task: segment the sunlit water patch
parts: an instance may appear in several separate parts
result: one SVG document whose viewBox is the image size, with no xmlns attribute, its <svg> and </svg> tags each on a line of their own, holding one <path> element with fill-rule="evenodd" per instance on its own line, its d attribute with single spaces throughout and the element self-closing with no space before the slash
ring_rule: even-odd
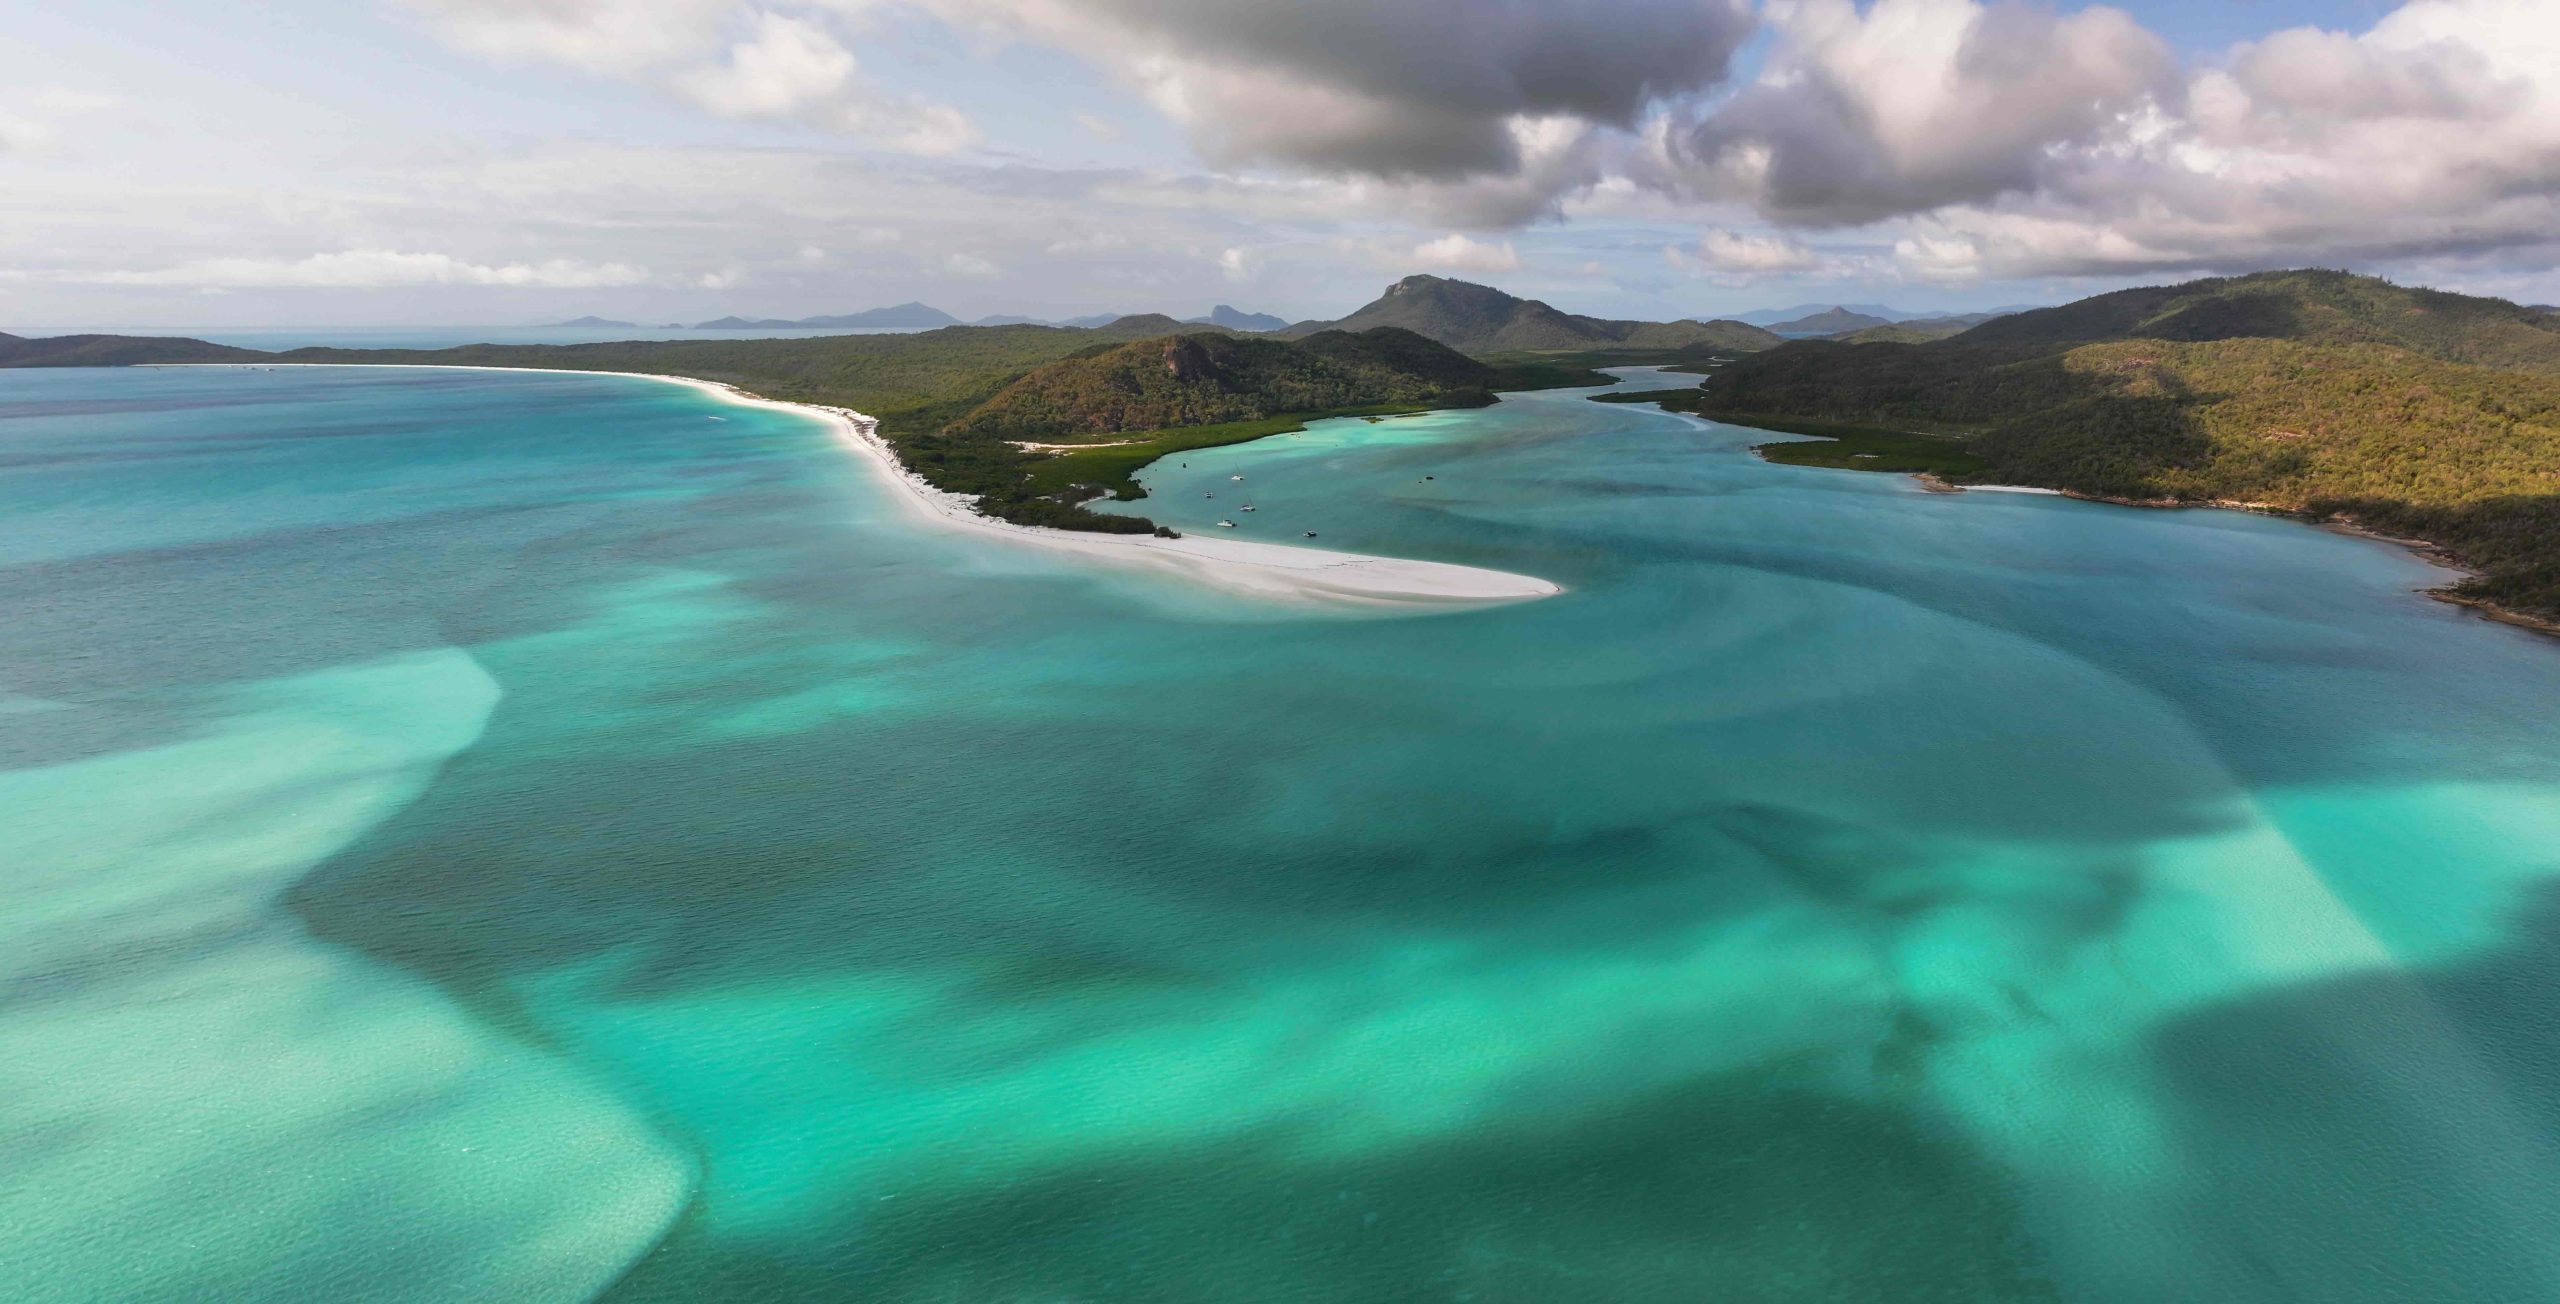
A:
<svg viewBox="0 0 2560 1304">
<path fill-rule="evenodd" d="M 2382 1300 L 2560 1295 L 2560 1041 L 2545 1030 L 2560 993 L 2560 657 L 2550 645 L 2416 597 L 2432 572 L 2405 553 L 2258 517 L 2140 512 L 2031 496 L 1926 495 L 1902 479 L 1761 464 L 1747 432 L 1553 392 L 1471 412 L 1349 422 L 1160 463 L 1137 510 L 1192 530 L 1251 500 L 1241 533 L 1544 575 L 1563 597 L 1404 620 L 1310 618 L 980 538 L 915 532 L 816 425 L 618 378 L 211 371 L 0 376 L 0 599 L 29 616 L 0 639 L 0 816 L 31 830 L 0 1006 L 2 1159 L 0 1260 L 43 1297 L 1320 1300 Z"/>
</svg>

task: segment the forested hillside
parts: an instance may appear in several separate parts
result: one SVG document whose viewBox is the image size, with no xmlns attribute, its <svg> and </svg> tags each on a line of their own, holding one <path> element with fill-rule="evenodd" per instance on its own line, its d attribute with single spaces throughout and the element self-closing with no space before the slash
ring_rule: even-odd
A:
<svg viewBox="0 0 2560 1304">
<path fill-rule="evenodd" d="M 71 367 L 101 367 L 198 362 L 243 361 L 269 358 L 269 354 L 186 338 L 77 335 L 29 339 L 0 332 L 0 368 Z"/>
<path fill-rule="evenodd" d="M 946 429 L 947 433 L 1021 440 L 1071 440 L 1133 431 L 1259 420 L 1279 415 L 1392 405 L 1474 406 L 1489 403 L 1505 373 L 1408 331 L 1382 328 L 1359 333 L 1327 331 L 1293 342 L 1258 337 L 1187 334 L 1141 341 L 1046 365 L 1007 386 L 986 403 Z M 1575 375 L 1572 383 L 1606 384 L 1606 376 Z"/>
<path fill-rule="evenodd" d="M 2277 508 L 2432 540 L 2481 573 L 2458 593 L 2545 618 L 2560 617 L 2560 323 L 2515 305 L 2325 272 L 2287 272 L 2130 291 L 1994 320 L 1948 340 L 1920 344 L 1805 341 L 1736 360 L 1680 405 L 1738 422 L 1811 420 L 1962 437 L 1965 467 L 1949 478 L 2042 485 L 2094 496 L 2149 502 L 2238 502 Z"/>
<path fill-rule="evenodd" d="M 1415 275 L 1391 285 L 1379 298 L 1339 321 L 1300 323 L 1290 333 L 1306 336 L 1325 329 L 1358 331 L 1381 327 L 1403 328 L 1455 349 L 1473 353 L 1582 352 L 1611 349 L 1672 350 L 1695 346 L 1727 350 L 1761 349 L 1781 343 L 1779 335 L 1735 321 L 1642 322 L 1599 319 L 1565 313 L 1541 301 L 1520 298 L 1491 287 L 1429 275 Z"/>
</svg>

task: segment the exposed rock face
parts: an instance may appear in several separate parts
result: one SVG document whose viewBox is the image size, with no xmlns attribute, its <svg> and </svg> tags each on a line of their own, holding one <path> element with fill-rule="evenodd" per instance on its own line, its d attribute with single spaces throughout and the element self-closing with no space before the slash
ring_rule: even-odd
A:
<svg viewBox="0 0 2560 1304">
<path fill-rule="evenodd" d="M 1215 362 L 1209 351 L 1200 340 L 1187 336 L 1179 336 L 1167 341 L 1164 350 L 1164 360 L 1167 371 L 1178 381 L 1186 382 L 1214 377 L 1216 370 Z"/>
</svg>

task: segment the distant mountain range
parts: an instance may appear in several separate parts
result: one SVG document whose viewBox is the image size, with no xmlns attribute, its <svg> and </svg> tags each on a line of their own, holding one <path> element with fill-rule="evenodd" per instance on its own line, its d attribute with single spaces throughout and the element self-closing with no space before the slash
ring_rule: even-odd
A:
<svg viewBox="0 0 2560 1304">
<path fill-rule="evenodd" d="M 1440 307 L 1423 307 L 1415 297 L 1387 308 L 1396 291 L 1340 321 L 1291 323 L 1279 316 L 1218 304 L 1207 314 L 1178 320 L 1176 326 L 1215 326 L 1237 331 L 1306 333 L 1336 325 L 1352 329 L 1381 324 L 1406 326 L 1459 348 L 1678 347 L 1655 342 L 1664 331 L 1649 332 L 1645 344 L 1630 343 L 1635 327 L 1673 324 L 1622 322 L 1566 315 L 1534 300 L 1521 300 L 1481 286 L 1429 276 L 1407 277 L 1408 296 L 1441 299 Z M 712 330 L 862 328 L 929 329 L 962 324 L 977 326 L 1039 325 L 1084 329 L 1105 328 L 1130 316 L 1105 312 L 1058 320 L 1015 314 L 993 314 L 966 322 L 920 301 L 855 313 L 790 319 L 731 316 L 693 324 L 667 323 L 670 328 Z M 1982 313 L 1914 312 L 1874 303 L 1753 310 L 1719 321 L 1759 327 L 1781 336 L 1842 335 L 1892 324 L 1958 322 L 1969 325 L 2027 308 L 2013 306 Z M 550 324 L 563 329 L 640 329 L 640 323 L 591 315 Z M 1501 302 L 1458 303 L 1464 291 L 1429 289 L 1425 286 L 1462 287 L 1500 296 Z M 1769 347 L 1770 341 L 1735 334 L 1715 342 L 1739 348 Z M 1418 315 L 1441 314 L 1443 337 L 1409 319 Z M 1925 337 L 1935 339 L 1954 332 L 1931 328 Z M 1579 324 L 1558 327 L 1557 317 Z"/>
<path fill-rule="evenodd" d="M 1897 322 L 1920 315 L 1877 304 L 1831 305 L 1827 304 L 1805 304 L 1787 308 L 1761 309 L 1733 314 L 1731 319 L 1769 328 L 1824 312 L 1849 312 L 1890 322 Z"/>
<path fill-rule="evenodd" d="M 1218 304 L 1208 316 L 1186 319 L 1184 324 L 1221 326 L 1234 330 L 1248 332 L 1272 332 L 1284 330 L 1291 324 L 1284 319 L 1266 313 L 1248 313 L 1225 304 Z"/>
<path fill-rule="evenodd" d="M 1454 349 L 1474 353 L 1529 351 L 1615 350 L 1672 350 L 1697 346 L 1739 350 L 1765 349 L 1782 342 L 1777 335 L 1738 321 L 1656 323 L 1601 319 L 1568 314 L 1540 301 L 1519 298 L 1490 287 L 1429 275 L 1414 275 L 1395 283 L 1376 301 L 1335 322 L 1303 322 L 1288 328 L 1287 334 L 1303 337 L 1328 329 L 1359 331 L 1388 326 L 1409 330 Z"/>
<path fill-rule="evenodd" d="M 1829 339 L 1850 343 L 1924 343 L 1960 335 L 1981 324 L 2012 315 L 2006 312 L 1986 312 L 1955 316 L 1920 318 L 1878 325 L 1827 335 Z"/>
<path fill-rule="evenodd" d="M 2031 310 L 2040 305 L 2011 305 L 1972 314 L 1961 314 L 1942 310 L 1913 311 L 1872 303 L 1866 304 L 1804 304 L 1786 308 L 1762 309 L 1733 314 L 1732 319 L 1778 331 L 1794 332 L 1794 322 L 1828 313 L 1845 313 L 1873 319 L 1868 326 L 1970 316 L 1980 321 L 1995 316 Z"/>
<path fill-rule="evenodd" d="M 850 314 L 816 316 L 798 319 L 752 318 L 734 315 L 690 325 L 670 324 L 675 329 L 710 330 L 866 328 L 873 329 L 931 329 L 959 325 L 985 326 L 1036 325 L 1083 329 L 1102 328 L 1127 319 L 1123 313 L 1102 313 L 1057 320 L 1012 314 L 989 315 L 965 323 L 947 312 L 918 301 Z M 1169 316 L 1162 318 L 1177 328 L 1184 325 L 1210 325 L 1238 331 L 1265 332 L 1282 330 L 1290 324 L 1284 319 L 1270 314 L 1247 312 L 1222 303 L 1205 316 L 1176 321 Z M 590 315 L 550 324 L 557 329 L 639 329 L 635 322 Z"/>
<path fill-rule="evenodd" d="M 694 328 L 708 330 L 828 328 L 936 328 L 963 324 L 958 318 L 920 302 L 909 303 L 849 314 L 818 316 L 794 320 L 780 319 L 749 319 L 733 316 L 695 324 Z"/>
<path fill-rule="evenodd" d="M 1895 324 L 1899 319 L 1852 311 L 1845 307 L 1835 307 L 1798 318 L 1766 325 L 1769 331 L 1782 335 L 1833 335 Z"/>
</svg>

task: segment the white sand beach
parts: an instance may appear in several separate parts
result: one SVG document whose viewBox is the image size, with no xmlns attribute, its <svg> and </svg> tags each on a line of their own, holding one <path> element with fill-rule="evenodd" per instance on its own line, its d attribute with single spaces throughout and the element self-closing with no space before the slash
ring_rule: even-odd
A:
<svg viewBox="0 0 2560 1304">
<path fill-rule="evenodd" d="M 1446 563 L 1378 557 L 1221 537 L 1102 534 L 1017 525 L 979 514 L 970 499 L 938 490 L 906 469 L 876 430 L 876 420 L 850 409 L 775 401 L 720 383 L 673 375 L 502 367 L 438 367 L 427 364 L 255 364 L 306 366 L 378 366 L 417 369 L 535 372 L 588 376 L 621 375 L 687 386 L 737 404 L 797 412 L 828 422 L 842 445 L 863 458 L 896 492 L 895 496 L 919 521 L 1006 538 L 1028 546 L 1081 555 L 1106 563 L 1155 569 L 1243 595 L 1338 605 L 1415 605 L 1496 603 L 1552 596 L 1563 587 L 1536 577 Z"/>
</svg>

